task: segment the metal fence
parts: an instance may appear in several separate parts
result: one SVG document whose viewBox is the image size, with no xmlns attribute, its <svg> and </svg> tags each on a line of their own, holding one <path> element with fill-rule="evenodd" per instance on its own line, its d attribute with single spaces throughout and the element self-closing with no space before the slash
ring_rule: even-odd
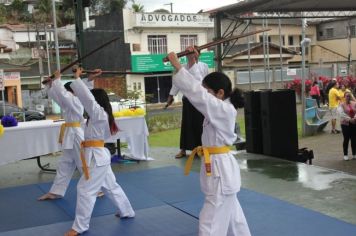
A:
<svg viewBox="0 0 356 236">
<path fill-rule="evenodd" d="M 259 69 L 251 71 L 251 84 L 262 83 L 266 83 L 279 82 L 286 81 L 290 81 L 296 78 L 302 78 L 302 72 L 301 68 L 296 68 L 294 69 L 282 69 L 282 76 L 280 69 L 271 70 L 267 70 Z M 305 72 L 308 77 L 311 78 L 311 75 L 322 76 L 333 77 L 333 72 L 332 67 L 327 68 L 306 68 Z M 242 85 L 250 83 L 249 76 L 249 71 L 236 71 L 236 84 Z"/>
</svg>

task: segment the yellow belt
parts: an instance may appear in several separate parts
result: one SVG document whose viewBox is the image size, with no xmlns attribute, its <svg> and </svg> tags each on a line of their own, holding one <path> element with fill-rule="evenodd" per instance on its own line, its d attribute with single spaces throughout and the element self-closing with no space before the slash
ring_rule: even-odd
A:
<svg viewBox="0 0 356 236">
<path fill-rule="evenodd" d="M 57 141 L 61 144 L 62 144 L 65 130 L 68 127 L 81 127 L 81 123 L 79 122 L 65 122 L 67 123 L 63 123 L 60 128 L 59 140 Z"/>
<path fill-rule="evenodd" d="M 102 140 L 85 140 L 87 141 L 82 141 L 81 144 L 80 159 L 81 157 L 83 172 L 86 180 L 90 179 L 89 178 L 89 172 L 87 164 L 85 158 L 85 154 L 84 149 L 90 147 L 104 147 L 104 141 Z"/>
<path fill-rule="evenodd" d="M 220 154 L 227 153 L 230 151 L 229 147 L 225 146 L 217 147 L 208 147 L 198 146 L 193 150 L 188 159 L 185 166 L 185 175 L 188 175 L 191 169 L 195 155 L 204 156 L 204 158 L 206 173 L 207 176 L 211 176 L 211 171 L 212 173 L 211 166 L 211 161 L 210 154 Z"/>
</svg>

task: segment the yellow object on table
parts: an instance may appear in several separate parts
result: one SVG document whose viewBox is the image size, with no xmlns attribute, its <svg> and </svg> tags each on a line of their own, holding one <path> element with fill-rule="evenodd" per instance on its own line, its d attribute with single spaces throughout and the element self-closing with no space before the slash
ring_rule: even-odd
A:
<svg viewBox="0 0 356 236">
<path fill-rule="evenodd" d="M 4 133 L 4 129 L 3 125 L 0 124 L 0 138 Z"/>
<path fill-rule="evenodd" d="M 115 112 L 113 112 L 113 114 L 115 118 L 120 117 L 125 117 L 136 116 L 140 116 L 145 115 L 145 111 L 141 108 L 138 108 L 134 109 L 123 109 L 119 111 Z"/>
</svg>

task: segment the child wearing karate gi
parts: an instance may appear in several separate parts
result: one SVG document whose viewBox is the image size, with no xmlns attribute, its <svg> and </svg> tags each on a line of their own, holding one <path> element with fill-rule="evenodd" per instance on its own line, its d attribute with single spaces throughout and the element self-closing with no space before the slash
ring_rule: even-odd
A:
<svg viewBox="0 0 356 236">
<path fill-rule="evenodd" d="M 63 155 L 59 158 L 55 179 L 49 192 L 40 197 L 38 200 L 50 200 L 60 198 L 64 196 L 72 176 L 76 168 L 81 172 L 82 165 L 80 159 L 80 145 L 84 138 L 84 133 L 80 123 L 84 120 L 83 115 L 84 109 L 81 103 L 77 97 L 73 95 L 73 91 L 70 87 L 70 81 L 63 86 L 60 80 L 60 73 L 56 71 L 54 81 L 50 80 L 46 83 L 48 96 L 54 100 L 62 109 L 65 122 L 61 127 L 61 131 L 59 141 L 62 145 L 62 151 Z"/>
<path fill-rule="evenodd" d="M 104 147 L 104 140 L 108 139 L 111 135 L 116 133 L 118 130 L 112 113 L 112 109 L 106 92 L 102 89 L 92 89 L 91 92 L 80 78 L 82 72 L 82 68 L 77 68 L 75 74 L 75 81 L 70 85 L 74 92 L 83 105 L 89 117 L 85 126 L 84 133 L 84 140 L 82 143 L 82 152 L 81 158 L 83 165 L 83 174 L 80 179 L 77 186 L 77 197 L 76 214 L 72 229 L 65 234 L 67 236 L 77 235 L 88 230 L 91 216 L 96 200 L 96 195 L 101 189 L 110 199 L 118 209 L 117 215 L 121 218 L 130 218 L 136 216 L 125 193 L 117 182 L 110 165 L 111 161 L 111 156 L 109 150 Z M 100 69 L 97 74 L 100 74 Z"/>
<path fill-rule="evenodd" d="M 196 81 L 188 71 L 180 64 L 176 54 L 172 52 L 168 56 L 172 66 L 176 69 L 176 73 L 173 77 L 173 83 L 205 117 L 203 124 L 202 146 L 194 149 L 187 162 L 186 166 L 185 173 L 188 174 L 196 153 L 202 156 L 200 176 L 201 189 L 205 196 L 204 204 L 199 216 L 199 236 L 223 236 L 227 235 L 250 236 L 250 231 L 243 212 L 236 195 L 240 191 L 241 182 L 240 171 L 238 163 L 233 155 L 229 151 L 228 146 L 232 145 L 236 138 L 234 130 L 237 113 L 236 109 L 243 106 L 243 99 L 240 91 L 236 89 L 232 91 L 232 87 L 230 79 L 224 74 L 219 72 L 214 72 L 209 74 L 204 78 L 202 83 Z"/>
</svg>

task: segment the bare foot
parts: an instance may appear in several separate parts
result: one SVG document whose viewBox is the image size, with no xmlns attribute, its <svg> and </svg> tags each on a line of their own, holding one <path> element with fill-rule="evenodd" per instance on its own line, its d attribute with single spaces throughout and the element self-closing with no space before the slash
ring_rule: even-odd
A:
<svg viewBox="0 0 356 236">
<path fill-rule="evenodd" d="M 70 230 L 67 232 L 66 232 L 64 236 L 75 236 L 79 235 L 77 231 L 76 233 L 76 231 L 72 229 Z"/>
<path fill-rule="evenodd" d="M 105 195 L 104 192 L 101 191 L 97 193 L 97 197 L 100 198 L 104 196 Z"/>
<path fill-rule="evenodd" d="M 135 213 L 134 212 L 126 216 L 122 216 L 118 213 L 115 214 L 115 216 L 121 219 L 134 218 L 135 217 Z"/>
<path fill-rule="evenodd" d="M 38 201 L 50 200 L 54 200 L 62 197 L 59 195 L 54 194 L 49 192 L 49 193 L 44 194 L 44 195 L 39 198 L 38 197 Z"/>
</svg>

